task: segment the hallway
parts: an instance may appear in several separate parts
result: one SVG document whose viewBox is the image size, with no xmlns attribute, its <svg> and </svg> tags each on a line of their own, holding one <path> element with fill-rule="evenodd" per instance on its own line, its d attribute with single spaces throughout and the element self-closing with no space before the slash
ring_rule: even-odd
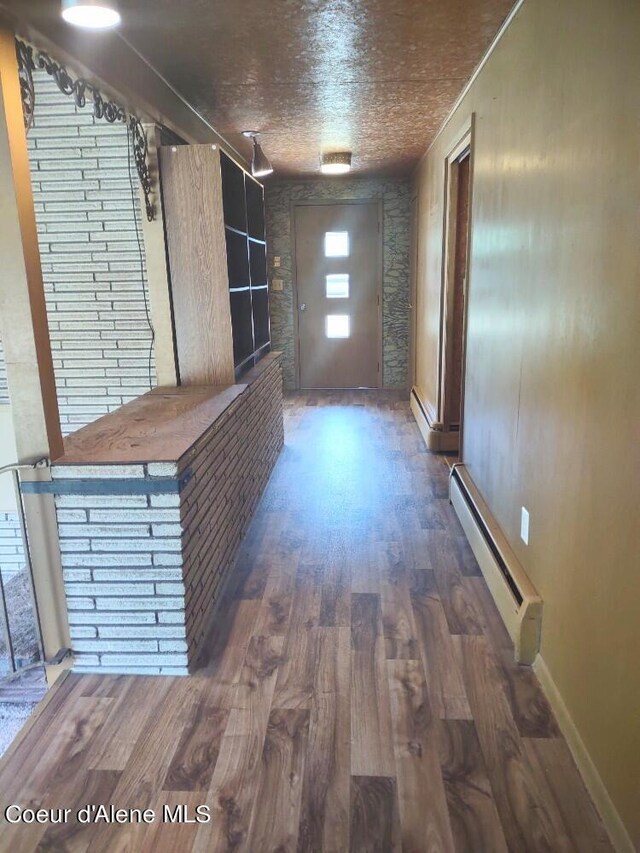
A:
<svg viewBox="0 0 640 853">
<path fill-rule="evenodd" d="M 162 810 L 163 805 L 210 806 L 212 819 L 209 824 L 131 824 L 1 825 L 0 846 L 2 850 L 314 851 L 603 851 L 611 848 L 532 671 L 514 664 L 510 642 L 448 501 L 447 459 L 426 452 L 406 401 L 396 392 L 356 392 L 294 394 L 285 399 L 286 444 L 241 551 L 233 581 L 221 606 L 206 664 L 193 678 L 70 675 L 48 695 L 45 706 L 0 766 L 0 786 L 7 802 L 33 807 L 76 809 L 88 803 Z"/>
</svg>

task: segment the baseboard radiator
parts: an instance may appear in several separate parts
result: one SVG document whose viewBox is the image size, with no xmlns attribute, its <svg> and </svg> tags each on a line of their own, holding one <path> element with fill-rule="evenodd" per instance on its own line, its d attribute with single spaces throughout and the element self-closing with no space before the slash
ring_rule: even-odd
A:
<svg viewBox="0 0 640 853">
<path fill-rule="evenodd" d="M 505 625 L 514 643 L 516 661 L 525 664 L 532 664 L 539 650 L 543 603 L 497 525 L 493 521 L 487 506 L 471 481 L 463 464 L 452 467 L 450 482 L 450 499 Z"/>
</svg>

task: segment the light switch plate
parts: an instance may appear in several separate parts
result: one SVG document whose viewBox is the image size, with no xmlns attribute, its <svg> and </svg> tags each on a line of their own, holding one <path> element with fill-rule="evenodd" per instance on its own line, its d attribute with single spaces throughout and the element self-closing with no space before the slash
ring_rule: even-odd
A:
<svg viewBox="0 0 640 853">
<path fill-rule="evenodd" d="M 529 512 L 525 507 L 521 507 L 521 528 L 520 535 L 523 542 L 528 545 L 529 541 Z"/>
<path fill-rule="evenodd" d="M 272 292 L 283 292 L 283 279 L 272 279 L 271 288 Z"/>
</svg>

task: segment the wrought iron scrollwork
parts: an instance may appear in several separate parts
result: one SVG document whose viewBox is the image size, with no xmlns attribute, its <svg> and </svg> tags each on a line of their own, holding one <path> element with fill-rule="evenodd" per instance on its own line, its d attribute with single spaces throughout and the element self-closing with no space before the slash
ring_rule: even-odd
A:
<svg viewBox="0 0 640 853">
<path fill-rule="evenodd" d="M 128 119 L 124 108 L 112 101 L 105 101 L 98 90 L 92 88 L 94 107 L 94 114 L 96 118 L 100 119 L 104 118 L 108 123 L 124 122 Z"/>
<path fill-rule="evenodd" d="M 147 219 L 151 222 L 154 218 L 153 189 L 151 176 L 148 164 L 148 144 L 146 134 L 140 119 L 115 102 L 104 98 L 101 92 L 90 83 L 81 78 L 74 78 L 65 67 L 56 62 L 44 51 L 37 51 L 34 59 L 34 48 L 16 38 L 16 45 L 25 127 L 28 131 L 33 122 L 35 99 L 33 79 L 33 71 L 40 68 L 52 77 L 61 92 L 66 95 L 72 96 L 77 107 L 82 108 L 86 106 L 88 98 L 93 102 L 93 113 L 96 119 L 103 119 L 112 124 L 122 122 L 127 126 L 127 130 L 131 135 L 131 142 L 136 169 L 144 194 Z"/>
<path fill-rule="evenodd" d="M 16 48 L 22 105 L 25 129 L 28 131 L 33 122 L 33 117 L 35 101 L 35 96 L 32 70 L 35 70 L 35 64 L 33 58 L 33 47 L 18 40 L 16 40 Z"/>
<path fill-rule="evenodd" d="M 151 198 L 152 194 L 152 179 L 148 164 L 148 146 L 147 137 L 141 122 L 137 117 L 131 115 L 129 118 L 129 131 L 131 135 L 131 142 L 133 149 L 134 159 L 138 175 L 142 188 L 145 201 L 146 213 L 148 221 L 153 221 L 154 217 L 154 210 Z"/>
<path fill-rule="evenodd" d="M 37 52 L 37 67 L 42 69 L 53 78 L 59 89 L 63 94 L 72 96 L 76 105 L 81 108 L 86 105 L 86 93 L 89 86 L 84 80 L 80 79 L 75 80 L 66 69 L 55 61 L 44 51 Z"/>
</svg>

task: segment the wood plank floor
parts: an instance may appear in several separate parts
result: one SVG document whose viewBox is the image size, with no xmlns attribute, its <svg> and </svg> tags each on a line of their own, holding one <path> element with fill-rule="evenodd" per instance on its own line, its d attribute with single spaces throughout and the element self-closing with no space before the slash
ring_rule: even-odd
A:
<svg viewBox="0 0 640 853">
<path fill-rule="evenodd" d="M 610 845 L 532 671 L 514 664 L 512 646 L 447 499 L 447 460 L 426 452 L 406 402 L 393 392 L 342 392 L 294 395 L 285 399 L 286 445 L 242 550 L 199 673 L 188 679 L 129 676 L 68 676 L 0 766 L 0 803 L 74 810 L 88 803 L 151 809 L 209 806 L 211 823 L 11 824 L 1 821 L 0 850 L 121 851 L 364 851 L 608 851 Z"/>
</svg>

